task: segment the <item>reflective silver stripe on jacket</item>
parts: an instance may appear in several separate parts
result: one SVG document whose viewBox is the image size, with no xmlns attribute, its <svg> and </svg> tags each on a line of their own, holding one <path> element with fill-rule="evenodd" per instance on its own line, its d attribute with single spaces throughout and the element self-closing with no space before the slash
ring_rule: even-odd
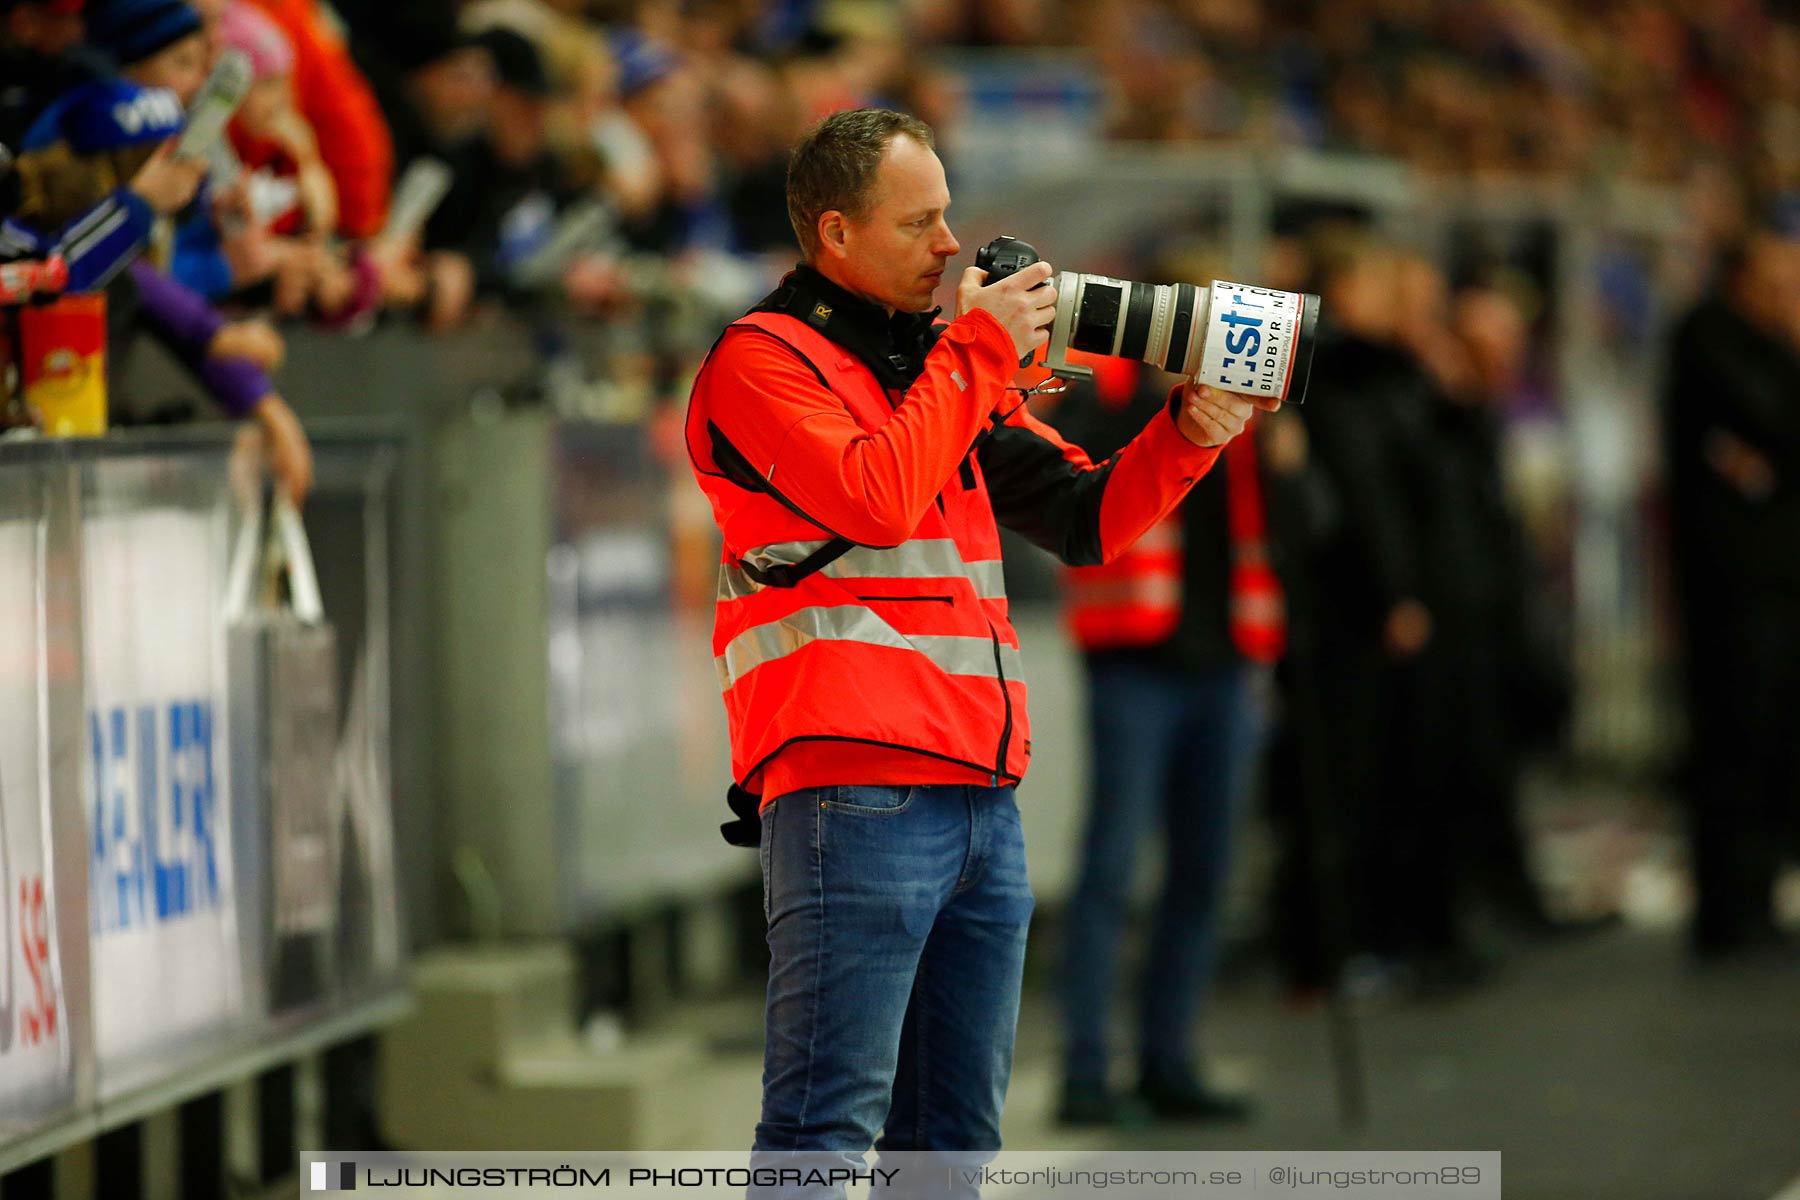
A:
<svg viewBox="0 0 1800 1200">
<path fill-rule="evenodd" d="M 979 599 L 1005 599 L 1002 563 L 999 559 L 964 562 L 953 538 L 912 539 L 892 549 L 854 547 L 821 569 L 820 574 L 833 579 L 870 578 L 923 578 L 962 577 L 969 578 Z M 755 547 L 744 555 L 742 560 L 761 570 L 800 563 L 827 543 L 820 541 L 796 541 Z M 722 571 L 719 590 L 720 599 L 734 599 L 749 595 L 760 586 L 734 564 L 727 564 Z"/>
<path fill-rule="evenodd" d="M 1182 600 L 1182 581 L 1176 577 L 1156 575 L 1091 579 L 1074 573 L 1066 581 L 1071 599 L 1078 605 L 1104 605 L 1137 604 L 1170 607 L 1178 606 Z"/>
<path fill-rule="evenodd" d="M 1133 543 L 1131 548 L 1138 551 L 1153 552 L 1180 551 L 1182 547 L 1182 527 L 1179 521 L 1166 518 L 1149 528 Z"/>
<path fill-rule="evenodd" d="M 813 641 L 828 640 L 884 646 L 921 653 L 947 674 L 992 679 L 996 678 L 995 642 L 987 637 L 936 635 L 903 635 L 865 607 L 853 604 L 802 608 L 782 618 L 748 629 L 733 639 L 715 660 L 722 690 L 728 690 L 757 667 L 790 654 Z M 999 644 L 1000 667 L 1008 681 L 1022 679 L 1022 658 L 1017 648 Z"/>
</svg>

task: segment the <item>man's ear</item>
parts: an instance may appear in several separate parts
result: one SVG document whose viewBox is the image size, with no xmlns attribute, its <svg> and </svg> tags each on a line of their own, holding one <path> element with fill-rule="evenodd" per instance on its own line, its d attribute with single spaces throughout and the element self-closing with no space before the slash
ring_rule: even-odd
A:
<svg viewBox="0 0 1800 1200">
<path fill-rule="evenodd" d="M 847 232 L 844 214 L 838 210 L 829 210 L 819 216 L 818 227 L 820 254 L 842 259 L 848 255 L 846 236 Z"/>
</svg>

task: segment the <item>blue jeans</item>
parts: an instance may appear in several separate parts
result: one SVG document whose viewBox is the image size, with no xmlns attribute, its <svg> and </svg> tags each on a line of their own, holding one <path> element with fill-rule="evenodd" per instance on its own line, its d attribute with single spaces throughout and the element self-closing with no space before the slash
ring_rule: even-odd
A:
<svg viewBox="0 0 1800 1200">
<path fill-rule="evenodd" d="M 1010 1073 L 1027 931 L 1033 900 L 1026 878 L 1022 831 L 1013 789 L 960 786 L 825 786 L 784 795 L 762 813 L 761 859 L 771 964 L 767 995 L 763 1110 L 754 1138 L 757 1151 L 867 1151 L 880 1131 L 879 1151 L 1000 1149 L 999 1118 Z"/>
<path fill-rule="evenodd" d="M 1228 868 L 1236 814 L 1248 785 L 1265 721 L 1254 667 L 1226 666 L 1204 671 L 1179 670 L 1127 656 L 1093 655 L 1088 661 L 1092 786 L 1079 881 L 1070 902 L 1064 957 L 1065 1075 L 1074 1083 L 1096 1085 L 1107 1081 L 1107 1033 L 1121 939 L 1137 854 L 1153 822 L 1162 822 L 1168 847 L 1165 880 L 1154 919 L 1139 996 L 1139 1069 L 1147 1077 L 1176 1081 L 1198 1078 L 1191 1032 L 1211 969 L 1219 904 Z"/>
</svg>

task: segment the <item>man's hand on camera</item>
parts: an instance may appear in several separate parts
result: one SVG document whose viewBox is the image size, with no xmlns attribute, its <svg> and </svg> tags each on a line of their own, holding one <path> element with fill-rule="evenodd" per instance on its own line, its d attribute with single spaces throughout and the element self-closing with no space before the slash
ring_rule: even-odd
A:
<svg viewBox="0 0 1800 1200">
<path fill-rule="evenodd" d="M 1242 433 L 1258 408 L 1273 412 L 1281 407 L 1278 399 L 1253 398 L 1239 393 L 1218 390 L 1190 381 L 1183 384 L 1177 423 L 1182 433 L 1194 444 L 1204 447 L 1220 446 Z"/>
<path fill-rule="evenodd" d="M 1006 328 L 1020 357 L 1033 353 L 1048 342 L 1048 327 L 1054 322 L 1057 292 L 1048 282 L 1053 273 L 1050 263 L 1039 261 L 991 285 L 985 285 L 986 272 L 972 266 L 966 269 L 958 286 L 957 297 L 958 317 L 974 309 L 985 309 Z"/>
</svg>

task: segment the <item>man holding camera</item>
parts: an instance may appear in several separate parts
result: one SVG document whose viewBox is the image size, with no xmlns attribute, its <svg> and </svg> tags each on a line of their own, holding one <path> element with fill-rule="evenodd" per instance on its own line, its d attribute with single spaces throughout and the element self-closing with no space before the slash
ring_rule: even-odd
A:
<svg viewBox="0 0 1800 1200">
<path fill-rule="evenodd" d="M 997 521 L 1072 563 L 1098 563 L 1121 552 L 1174 508 L 1255 411 L 1251 399 L 1187 384 L 1117 456 L 1097 464 L 1027 413 L 1011 384 L 1020 356 L 1045 346 L 1057 299 L 1043 262 L 989 285 L 976 267 L 961 276 L 955 320 L 938 325 L 931 298 L 959 245 L 944 219 L 950 198 L 929 127 L 899 113 L 868 109 L 830 115 L 801 138 L 790 159 L 786 199 L 806 259 L 767 299 L 727 329 L 696 378 L 685 430 L 691 459 L 724 536 L 714 642 L 730 730 L 734 781 L 728 840 L 760 846 L 771 958 L 760 1150 L 865 1151 L 880 1133 L 880 1150 L 997 1150 L 1032 902 L 1013 787 L 1023 778 L 1031 747 L 1018 640 L 1006 614 Z"/>
</svg>

